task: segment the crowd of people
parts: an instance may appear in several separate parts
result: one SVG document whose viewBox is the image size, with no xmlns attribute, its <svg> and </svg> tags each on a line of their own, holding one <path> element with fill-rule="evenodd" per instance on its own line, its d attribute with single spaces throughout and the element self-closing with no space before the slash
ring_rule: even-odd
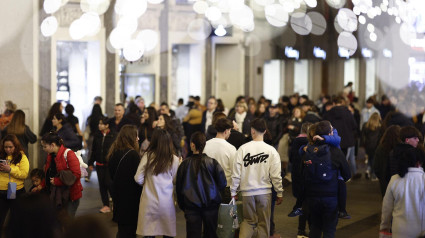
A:
<svg viewBox="0 0 425 238">
<path fill-rule="evenodd" d="M 383 201 L 381 232 L 406 237 L 418 237 L 423 225 L 424 159 L 424 110 L 415 115 L 407 116 L 396 109 L 386 95 L 382 96 L 380 104 L 374 97 L 368 98 L 364 108 L 360 108 L 351 90 L 344 94 L 332 97 L 324 96 L 315 102 L 305 95 L 282 96 L 276 104 L 262 96 L 257 100 L 243 96 L 237 97 L 234 106 L 228 110 L 220 99 L 209 97 L 205 107 L 198 96 L 190 97 L 186 105 L 181 98 L 177 107 L 172 110 L 166 102 L 146 106 L 143 98 L 139 96 L 125 103 L 115 103 L 113 117 L 106 117 L 100 106 L 102 98 L 96 96 L 83 133 L 72 105 L 59 102 L 53 104 L 39 134 L 42 147 L 47 154 L 43 168 L 30 168 L 29 161 L 36 156 L 28 156 L 28 143 L 36 143 L 37 137 L 25 123 L 25 113 L 10 101 L 6 101 L 4 113 L 0 117 L 1 136 L 0 153 L 0 225 L 3 229 L 7 213 L 15 214 L 17 204 L 28 196 L 44 195 L 61 218 L 46 237 L 55 237 L 68 217 L 74 217 L 82 197 L 82 178 L 89 183 L 92 170 L 97 172 L 102 205 L 98 212 L 105 213 L 113 212 L 113 219 L 118 225 L 118 238 L 135 237 L 176 236 L 176 203 L 185 214 L 187 237 L 216 237 L 219 205 L 235 199 L 242 200 L 243 214 L 239 237 L 277 237 L 274 221 L 274 207 L 282 202 L 283 187 L 291 184 L 296 203 L 287 216 L 299 216 L 298 237 L 334 237 L 338 219 L 351 219 L 346 207 L 347 193 L 346 182 L 363 176 L 360 172 L 359 151 L 364 150 L 366 155 L 366 179 L 379 180 Z M 28 176 L 32 182 L 32 187 L 26 190 L 24 184 Z M 83 149 L 89 150 L 84 162 L 79 151 Z M 14 227 L 12 216 L 5 227 Z M 9 197 L 12 190 L 17 199 Z"/>
</svg>

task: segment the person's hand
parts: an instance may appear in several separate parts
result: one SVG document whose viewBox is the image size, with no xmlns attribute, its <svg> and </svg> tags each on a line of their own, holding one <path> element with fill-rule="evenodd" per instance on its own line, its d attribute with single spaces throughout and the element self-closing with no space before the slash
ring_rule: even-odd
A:
<svg viewBox="0 0 425 238">
<path fill-rule="evenodd" d="M 236 202 L 238 199 L 238 195 L 232 196 L 233 200 L 234 198 Z"/>
<path fill-rule="evenodd" d="M 90 171 L 94 171 L 92 170 L 94 169 L 92 165 L 90 165 L 89 168 Z"/>
<path fill-rule="evenodd" d="M 54 178 L 50 178 L 50 182 L 52 185 L 56 185 L 54 183 Z"/>
<path fill-rule="evenodd" d="M 10 166 L 8 164 L 4 163 L 0 163 L 0 171 L 2 172 L 9 173 L 11 170 Z"/>
<path fill-rule="evenodd" d="M 293 130 L 294 130 L 295 126 L 293 125 L 288 125 L 288 129 Z"/>
<path fill-rule="evenodd" d="M 158 121 L 154 121 L 152 125 L 153 128 L 157 127 Z"/>
<path fill-rule="evenodd" d="M 313 137 L 313 141 L 319 140 L 323 141 L 324 139 L 324 138 L 318 135 L 316 135 Z"/>
<path fill-rule="evenodd" d="M 239 130 L 238 125 L 235 120 L 232 121 L 233 125 L 233 129 L 235 130 Z"/>
<path fill-rule="evenodd" d="M 283 199 L 283 197 L 277 197 L 276 204 L 276 205 L 280 205 L 282 203 Z"/>
</svg>

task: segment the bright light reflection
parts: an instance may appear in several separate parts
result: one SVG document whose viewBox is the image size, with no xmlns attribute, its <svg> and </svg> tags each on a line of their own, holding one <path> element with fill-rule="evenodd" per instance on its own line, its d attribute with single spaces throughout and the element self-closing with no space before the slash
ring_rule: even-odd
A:
<svg viewBox="0 0 425 238">
<path fill-rule="evenodd" d="M 55 16 L 49 16 L 42 21 L 41 26 L 41 33 L 46 37 L 52 36 L 57 30 L 58 26 L 58 22 Z"/>
<path fill-rule="evenodd" d="M 215 31 L 214 30 L 215 35 L 220 36 L 220 37 L 225 36 L 227 32 L 226 31 L 224 27 L 222 26 L 224 25 L 219 25 Z"/>
<path fill-rule="evenodd" d="M 60 8 L 62 3 L 61 0 L 45 0 L 43 6 L 44 9 L 47 14 L 51 14 L 55 12 Z"/>
<path fill-rule="evenodd" d="M 362 15 L 360 16 L 359 16 L 358 20 L 360 24 L 365 24 L 366 22 L 366 18 Z"/>
<path fill-rule="evenodd" d="M 144 52 L 144 45 L 142 41 L 140 40 L 134 39 L 125 43 L 123 50 L 123 52 L 124 58 L 128 61 L 136 61 L 140 59 L 143 56 Z"/>
<path fill-rule="evenodd" d="M 158 33 L 156 31 L 149 29 L 144 29 L 146 30 L 142 30 L 137 36 L 136 39 L 141 40 L 144 45 L 146 53 L 147 52 L 152 51 L 157 46 L 159 39 Z"/>
<path fill-rule="evenodd" d="M 197 1 L 193 4 L 193 8 L 196 13 L 201 14 L 205 14 L 205 13 L 208 8 L 208 3 L 204 1 Z"/>
<path fill-rule="evenodd" d="M 370 32 L 374 32 L 375 28 L 373 24 L 369 23 L 367 26 L 367 30 Z"/>
</svg>

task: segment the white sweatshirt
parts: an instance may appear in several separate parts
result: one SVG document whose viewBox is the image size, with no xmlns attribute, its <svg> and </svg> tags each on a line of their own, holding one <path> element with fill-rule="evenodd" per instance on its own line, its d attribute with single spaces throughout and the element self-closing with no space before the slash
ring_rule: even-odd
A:
<svg viewBox="0 0 425 238">
<path fill-rule="evenodd" d="M 281 163 L 279 155 L 275 148 L 262 141 L 252 141 L 241 146 L 236 153 L 236 158 L 233 166 L 232 175 L 231 195 L 235 196 L 239 186 L 243 196 L 252 196 L 272 193 L 271 192 L 272 183 L 273 185 L 278 197 L 282 197 L 283 188 L 282 186 L 281 167 Z"/>
<path fill-rule="evenodd" d="M 207 141 L 203 153 L 207 154 L 208 156 L 217 160 L 220 165 L 223 169 L 224 170 L 227 182 L 227 186 L 231 185 L 231 181 L 232 170 L 236 153 L 236 148 L 225 140 L 225 139 L 214 138 Z"/>
</svg>

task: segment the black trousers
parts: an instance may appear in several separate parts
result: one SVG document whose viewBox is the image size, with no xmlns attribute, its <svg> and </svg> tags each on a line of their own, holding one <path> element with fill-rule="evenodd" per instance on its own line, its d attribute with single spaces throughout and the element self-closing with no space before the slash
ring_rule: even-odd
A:
<svg viewBox="0 0 425 238">
<path fill-rule="evenodd" d="M 0 237 L 3 231 L 3 228 L 6 217 L 10 209 L 13 209 L 17 199 L 24 194 L 25 194 L 25 189 L 23 188 L 21 189 L 16 191 L 16 194 L 17 198 L 15 199 L 10 199 L 12 200 L 7 199 L 7 190 L 1 190 L 0 193 Z"/>
<path fill-rule="evenodd" d="M 135 224 L 118 224 L 118 231 L 116 237 L 117 238 L 136 238 L 137 223 Z"/>
<path fill-rule="evenodd" d="M 186 228 L 187 238 L 201 238 L 199 237 L 208 238 L 217 238 L 216 232 L 218 219 L 218 207 L 217 209 L 201 211 L 189 210 L 185 210 Z M 203 228 L 203 237 L 202 234 L 202 226 Z"/>
<path fill-rule="evenodd" d="M 110 195 L 111 193 L 112 195 L 112 180 L 110 175 L 108 166 L 96 166 L 97 176 L 98 176 L 99 188 L 102 202 L 104 206 L 109 206 L 109 198 L 108 191 Z"/>
</svg>

